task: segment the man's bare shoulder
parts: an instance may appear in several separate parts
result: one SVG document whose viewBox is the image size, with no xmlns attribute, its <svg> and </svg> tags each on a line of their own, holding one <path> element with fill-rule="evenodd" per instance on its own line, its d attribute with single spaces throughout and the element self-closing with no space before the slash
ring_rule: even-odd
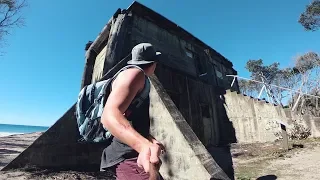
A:
<svg viewBox="0 0 320 180">
<path fill-rule="evenodd" d="M 144 85 L 145 80 L 145 76 L 143 72 L 140 70 L 136 68 L 132 68 L 125 70 L 120 73 L 119 74 L 115 80 L 114 84 L 112 85 L 115 87 L 119 86 L 120 87 L 127 86 L 125 87 L 135 88 L 142 89 Z"/>
</svg>

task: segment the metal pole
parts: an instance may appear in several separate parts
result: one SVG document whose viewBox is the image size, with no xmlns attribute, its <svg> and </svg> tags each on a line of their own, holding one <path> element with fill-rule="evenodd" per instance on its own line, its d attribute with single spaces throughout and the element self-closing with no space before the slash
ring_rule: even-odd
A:
<svg viewBox="0 0 320 180">
<path fill-rule="evenodd" d="M 236 77 L 233 77 L 233 82 L 232 80 L 231 87 L 232 87 L 235 81 Z"/>
<path fill-rule="evenodd" d="M 258 98 L 260 98 L 264 89 L 265 89 L 265 85 L 262 86 L 264 87 L 262 87 L 260 92 L 258 96 Z"/>
<path fill-rule="evenodd" d="M 293 112 L 296 108 L 301 97 L 301 94 L 299 94 L 298 98 L 292 109 Z"/>
</svg>

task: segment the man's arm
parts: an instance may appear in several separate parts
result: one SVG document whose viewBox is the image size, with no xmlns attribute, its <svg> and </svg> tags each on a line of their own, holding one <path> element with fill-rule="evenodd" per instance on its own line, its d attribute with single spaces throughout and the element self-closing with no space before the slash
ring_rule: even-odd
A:
<svg viewBox="0 0 320 180">
<path fill-rule="evenodd" d="M 143 72 L 137 69 L 129 69 L 119 74 L 113 84 L 111 92 L 106 102 L 104 110 L 101 121 L 104 126 L 109 130 L 112 135 L 116 137 L 121 141 L 131 147 L 139 153 L 142 151 L 143 146 L 149 146 L 153 143 L 141 135 L 134 129 L 126 118 L 123 114 L 130 104 L 136 95 L 144 86 L 145 78 Z"/>
</svg>

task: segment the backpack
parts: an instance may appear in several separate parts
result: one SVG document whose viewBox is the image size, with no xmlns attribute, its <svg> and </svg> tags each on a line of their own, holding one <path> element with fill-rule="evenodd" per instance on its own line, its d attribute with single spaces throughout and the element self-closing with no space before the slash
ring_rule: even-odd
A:
<svg viewBox="0 0 320 180">
<path fill-rule="evenodd" d="M 106 100 L 109 96 L 111 83 L 121 71 L 132 67 L 137 68 L 144 72 L 141 68 L 135 65 L 128 65 L 119 70 L 114 76 L 106 80 L 101 81 L 90 84 L 83 87 L 80 92 L 77 100 L 75 110 L 75 114 L 77 121 L 78 129 L 81 137 L 78 141 L 97 142 L 102 142 L 109 141 L 112 137 L 111 133 L 105 128 L 101 122 L 101 118 Z M 127 116 L 136 109 L 139 108 L 143 101 L 148 97 L 150 90 L 150 84 L 149 79 L 146 75 L 145 86 L 143 90 L 134 98 L 128 109 L 125 113 Z"/>
</svg>

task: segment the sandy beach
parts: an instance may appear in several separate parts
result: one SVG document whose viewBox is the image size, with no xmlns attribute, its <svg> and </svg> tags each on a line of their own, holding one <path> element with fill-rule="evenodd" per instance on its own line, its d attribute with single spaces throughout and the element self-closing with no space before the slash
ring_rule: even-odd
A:
<svg viewBox="0 0 320 180">
<path fill-rule="evenodd" d="M 0 180 L 5 180 L 10 179 L 15 180 L 38 179 L 79 179 L 114 179 L 110 175 L 97 172 L 85 172 L 63 171 L 59 172 L 47 170 L 41 170 L 29 171 L 27 172 L 23 170 L 18 169 L 13 171 L 0 171 Z M 16 157 L 37 139 L 43 132 L 38 132 L 36 133 L 18 134 L 4 133 L 0 133 L 0 170 L 5 166 L 12 160 Z"/>
<path fill-rule="evenodd" d="M 12 133 L 4 132 L 0 132 L 0 137 L 4 137 L 16 134 L 20 134 L 18 133 Z"/>
<path fill-rule="evenodd" d="M 31 144 L 35 140 L 43 133 L 38 132 L 40 133 L 19 134 L 5 133 L 1 132 L 0 135 L 0 169 L 1 169 L 12 160 L 16 157 Z M 15 179 L 25 179 L 23 173 L 19 173 L 22 175 L 19 177 L 20 176 L 13 176 L 18 174 L 17 173 L 9 172 L 0 172 L 0 179 L 14 179 L 14 178 L 15 177 Z"/>
<path fill-rule="evenodd" d="M 4 168 L 3 167 L 17 156 L 30 145 L 31 145 L 33 141 L 37 139 L 42 133 L 41 132 L 24 134 L 20 134 L 4 133 L 0 132 L 0 169 Z"/>
</svg>

